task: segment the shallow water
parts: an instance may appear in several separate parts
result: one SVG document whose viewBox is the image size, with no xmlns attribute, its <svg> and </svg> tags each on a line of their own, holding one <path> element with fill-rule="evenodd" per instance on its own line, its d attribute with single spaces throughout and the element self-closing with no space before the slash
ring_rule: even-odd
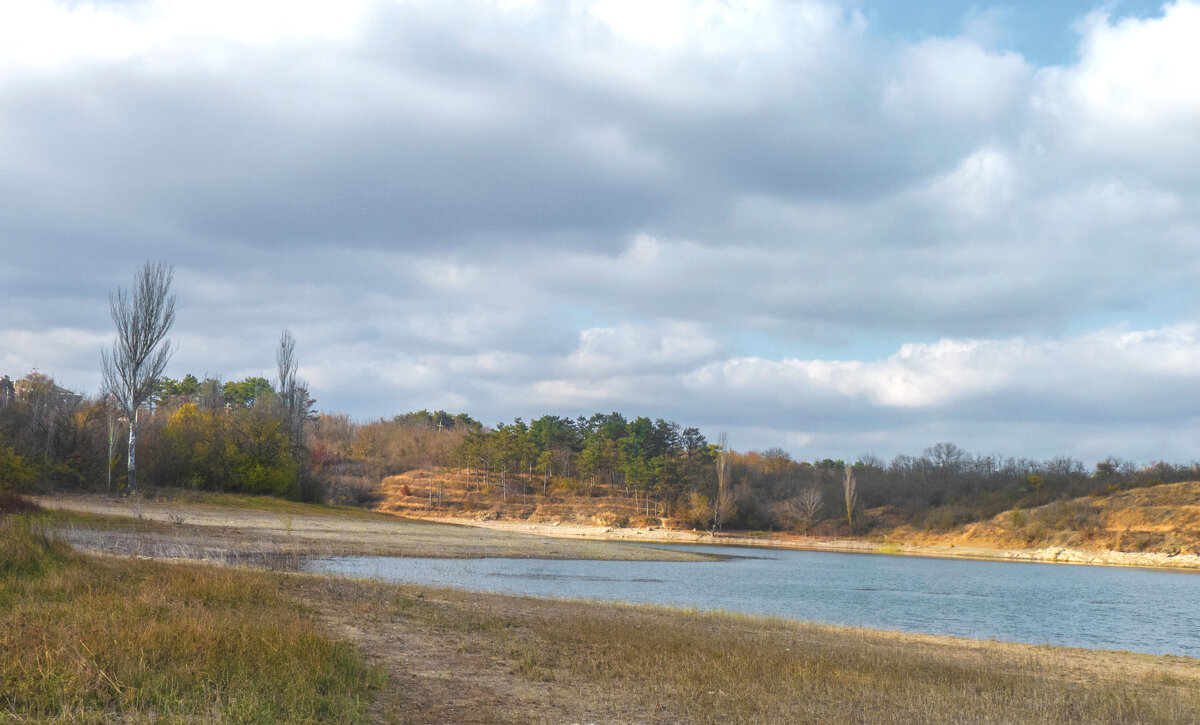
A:
<svg viewBox="0 0 1200 725">
<path fill-rule="evenodd" d="M 814 622 L 998 640 L 1200 657 L 1200 575 L 1156 570 L 991 561 L 980 561 L 728 547 L 664 546 L 738 556 L 721 562 L 642 562 L 517 559 L 440 559 L 372 557 L 341 557 L 309 561 L 306 569 L 417 584 L 547 597 L 588 598 L 773 615 Z"/>
</svg>

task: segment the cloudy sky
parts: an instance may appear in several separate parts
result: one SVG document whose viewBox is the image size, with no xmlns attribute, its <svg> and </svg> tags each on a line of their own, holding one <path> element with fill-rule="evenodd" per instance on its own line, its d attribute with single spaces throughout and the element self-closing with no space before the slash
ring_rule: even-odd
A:
<svg viewBox="0 0 1200 725">
<path fill-rule="evenodd" d="M 1200 450 L 1200 0 L 999 4 L 894 0 L 565 1 L 83 2 L 26 1 L 0 4 L 0 371 L 16 378 L 35 368 L 84 393 L 99 389 L 99 351 L 113 339 L 106 297 L 148 259 L 173 263 L 179 307 L 170 375 L 270 376 L 278 331 L 289 326 L 318 407 L 368 420 L 420 408 L 466 411 L 486 422 L 613 410 L 694 424 L 742 449 L 782 446 L 801 459 L 911 453 L 946 439 L 976 453 L 1192 461 Z"/>
</svg>

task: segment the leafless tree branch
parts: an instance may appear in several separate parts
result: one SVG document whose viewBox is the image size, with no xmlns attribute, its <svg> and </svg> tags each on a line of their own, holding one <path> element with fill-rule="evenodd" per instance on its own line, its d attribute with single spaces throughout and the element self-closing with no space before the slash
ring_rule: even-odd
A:
<svg viewBox="0 0 1200 725">
<path fill-rule="evenodd" d="M 138 272 L 132 289 L 119 288 L 109 299 L 110 313 L 118 331 L 111 352 L 102 352 L 102 373 L 105 392 L 110 393 L 129 421 L 128 476 L 129 488 L 136 492 L 136 468 L 135 459 L 138 409 L 150 398 L 163 374 L 173 351 L 166 337 L 175 319 L 175 296 L 169 292 L 174 270 L 168 264 L 147 262 Z"/>
</svg>

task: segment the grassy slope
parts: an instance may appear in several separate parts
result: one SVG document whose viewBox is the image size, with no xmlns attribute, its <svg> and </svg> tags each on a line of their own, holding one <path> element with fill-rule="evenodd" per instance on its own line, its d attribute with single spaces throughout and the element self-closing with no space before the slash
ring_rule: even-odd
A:
<svg viewBox="0 0 1200 725">
<path fill-rule="evenodd" d="M 116 719 L 169 722 L 212 720 L 224 722 L 346 722 L 362 720 L 369 693 L 382 685 L 383 672 L 367 666 L 351 646 L 331 639 L 316 629 L 310 612 L 282 594 L 270 575 L 237 570 L 84 557 L 47 537 L 26 516 L 0 516 L 0 714 L 21 721 L 111 722 Z"/>
<path fill-rule="evenodd" d="M 893 538 L 922 543 L 962 544 L 1003 548 L 1062 546 L 1092 550 L 1151 551 L 1172 554 L 1200 554 L 1200 482 L 1184 482 L 1122 491 L 1096 497 L 1088 497 L 1056 502 L 1029 510 L 1007 511 L 988 521 L 967 524 L 945 532 L 919 531 L 900 526 L 890 533 Z"/>
<path fill-rule="evenodd" d="M 439 657 L 391 662 L 394 677 L 409 684 L 393 707 L 427 712 L 430 721 L 568 722 L 825 723 L 970 722 L 974 723 L 1193 722 L 1200 716 L 1200 663 L 1195 660 L 986 642 L 812 625 L 772 619 L 571 601 L 553 601 L 371 583 L 296 578 L 295 591 L 352 629 L 377 634 L 376 649 L 385 654 L 433 647 Z M 447 703 L 437 681 L 451 672 L 456 691 L 476 693 L 474 701 Z"/>
</svg>

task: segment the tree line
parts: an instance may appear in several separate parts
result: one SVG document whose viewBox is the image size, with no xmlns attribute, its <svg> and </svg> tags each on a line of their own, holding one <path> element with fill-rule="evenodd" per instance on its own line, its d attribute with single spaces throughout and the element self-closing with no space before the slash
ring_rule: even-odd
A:
<svg viewBox="0 0 1200 725">
<path fill-rule="evenodd" d="M 1064 456 L 1044 460 L 971 454 L 949 441 L 932 445 L 918 455 L 898 455 L 889 462 L 867 454 L 851 462 L 839 460 L 796 461 L 783 449 L 741 453 L 730 450 L 723 440 L 710 444 L 697 428 L 684 428 L 672 421 L 640 417 L 628 420 L 617 412 L 573 419 L 550 415 L 526 423 L 521 420 L 471 431 L 452 452 L 451 463 L 480 477 L 503 498 L 532 491 L 546 494 L 555 480 L 559 489 L 590 495 L 622 495 L 635 499 L 647 514 L 686 521 L 700 528 L 809 531 L 821 521 L 838 521 L 856 532 L 900 521 L 939 531 L 1015 508 L 1031 508 L 1058 500 L 1131 488 L 1200 478 L 1195 465 L 1158 462 L 1145 466 L 1108 457 L 1090 469 L 1081 461 Z"/>
<path fill-rule="evenodd" d="M 869 455 L 853 460 L 795 461 L 781 448 L 741 454 L 731 450 L 723 437 L 711 444 L 698 429 L 667 420 L 611 412 L 573 418 L 554 415 L 486 427 L 467 414 L 421 410 L 361 424 L 341 414 L 317 413 L 306 384 L 297 377 L 296 339 L 286 328 L 278 338 L 275 380 L 254 376 L 235 381 L 187 374 L 177 380 L 164 375 L 173 349 L 166 337 L 175 318 L 170 266 L 146 263 L 137 273 L 133 286 L 110 296 L 110 311 L 117 331 L 112 349 L 102 354 L 103 389 L 91 397 L 62 388 L 49 376 L 35 370 L 20 379 L 0 378 L 0 487 L 105 490 L 137 490 L 139 472 L 149 484 L 364 504 L 383 478 L 416 468 L 456 468 L 478 477 L 497 498 L 555 494 L 629 497 L 644 515 L 675 519 L 706 528 L 810 530 L 820 522 L 843 521 L 850 530 L 865 530 L 897 517 L 928 528 L 945 529 L 1014 508 L 1029 508 L 1061 499 L 1200 477 L 1195 466 L 1159 462 L 1144 466 L 1109 458 L 1090 468 L 1068 456 L 1042 460 L 970 454 L 952 443 L 937 443 L 916 456 L 900 455 L 888 462 Z"/>
<path fill-rule="evenodd" d="M 625 496 L 647 515 L 678 519 L 699 527 L 809 531 L 823 521 L 867 531 L 887 516 L 932 529 L 946 529 L 1015 508 L 1032 508 L 1061 499 L 1200 478 L 1195 465 L 1160 462 L 1144 465 L 1108 458 L 1090 466 L 1068 456 L 1042 460 L 971 454 L 952 443 L 938 443 L 915 455 L 898 455 L 888 462 L 867 454 L 854 460 L 797 461 L 780 448 L 740 453 L 708 440 L 698 429 L 659 418 L 627 417 L 615 411 L 574 418 L 552 415 L 485 426 L 467 414 L 421 410 L 363 423 L 342 414 L 318 413 L 304 385 L 296 385 L 291 406 L 277 383 L 256 376 L 234 381 L 187 376 L 162 379 L 139 414 L 139 467 L 147 484 L 364 504 L 384 477 L 415 469 L 457 468 L 480 479 L 499 502 L 514 496 Z M 0 377 L 0 483 L 23 489 L 122 490 L 127 454 L 120 442 L 129 422 L 105 395 L 87 396 L 61 388 L 49 375 L 34 371 L 15 381 Z"/>
<path fill-rule="evenodd" d="M 277 391 L 256 378 L 227 383 L 209 377 L 192 391 L 185 385 L 182 393 L 171 387 L 181 382 L 167 378 L 137 411 L 137 469 L 144 484 L 271 495 L 312 500 L 320 498 L 320 483 L 309 475 L 303 429 L 291 425 L 290 412 Z M 0 379 L 0 406 L 0 484 L 28 490 L 70 490 L 120 492 L 128 489 L 128 446 L 121 441 L 128 436 L 129 418 L 109 395 L 86 396 L 60 388 L 51 377 L 35 371 L 18 380 Z M 248 388 L 258 388 L 254 396 L 248 399 L 243 393 Z"/>
</svg>

